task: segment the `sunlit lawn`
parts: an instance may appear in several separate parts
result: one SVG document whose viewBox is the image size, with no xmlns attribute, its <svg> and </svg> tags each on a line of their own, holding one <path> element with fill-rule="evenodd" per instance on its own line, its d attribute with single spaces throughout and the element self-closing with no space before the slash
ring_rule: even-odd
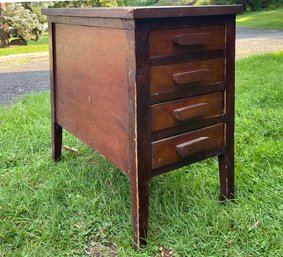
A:
<svg viewBox="0 0 283 257">
<path fill-rule="evenodd" d="M 240 26 L 253 28 L 262 29 L 264 29 L 283 30 L 283 8 L 279 8 L 277 9 L 264 11 L 252 12 L 247 12 L 243 14 L 237 16 L 237 25 Z"/>
<path fill-rule="evenodd" d="M 0 56 L 3 56 L 13 54 L 22 54 L 26 53 L 43 52 L 47 52 L 48 50 L 48 33 L 44 33 L 39 41 L 29 41 L 27 46 L 16 46 L 5 48 L 0 48 Z"/>
<path fill-rule="evenodd" d="M 159 256 L 157 249 L 161 246 L 172 250 L 176 257 L 197 256 L 255 256 L 283 256 L 282 226 L 283 222 L 283 52 L 252 57 L 237 61 L 236 70 L 236 157 L 236 202 L 223 205 L 218 202 L 219 190 L 219 183 L 216 159 L 185 167 L 153 179 L 151 186 L 150 203 L 150 216 L 148 246 L 141 252 L 136 252 L 132 249 L 131 232 L 130 191 L 128 178 L 110 164 L 103 158 L 66 132 L 64 138 L 64 144 L 78 149 L 78 155 L 64 150 L 62 161 L 55 165 L 50 159 L 50 131 L 49 94 L 45 93 L 26 97 L 11 106 L 0 108 L 0 256 L 14 257 L 19 256 L 49 257 L 70 256 L 148 256 L 152 257 Z"/>
</svg>

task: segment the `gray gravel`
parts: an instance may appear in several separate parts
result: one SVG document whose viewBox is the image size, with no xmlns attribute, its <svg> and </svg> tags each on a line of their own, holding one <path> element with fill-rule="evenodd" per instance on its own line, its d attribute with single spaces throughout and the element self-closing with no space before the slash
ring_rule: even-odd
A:
<svg viewBox="0 0 283 257">
<path fill-rule="evenodd" d="M 17 55 L 5 57 L 0 57 L 0 105 L 4 105 L 11 104 L 17 97 L 34 92 L 45 91 L 49 89 L 49 68 L 48 53 L 37 53 L 35 54 L 29 54 Z"/>
<path fill-rule="evenodd" d="M 281 29 L 280 31 L 276 30 L 262 30 L 246 28 L 241 27 L 237 27 L 236 32 L 236 38 L 239 39 L 250 39 L 248 40 L 257 39 L 283 39 L 283 32 Z"/>
<path fill-rule="evenodd" d="M 42 71 L 32 71 L 20 72 L 0 73 L 0 104 L 11 104 L 16 97 L 34 92 L 43 91 L 48 89 L 49 85 L 49 72 L 44 70 Z"/>
<path fill-rule="evenodd" d="M 36 53 L 34 54 L 27 54 L 4 57 L 0 57 L 0 105 L 5 105 L 10 104 L 19 96 L 33 92 L 48 90 L 49 88 L 49 71 L 48 53 Z M 258 30 L 243 28 L 237 28 L 236 41 L 236 59 L 254 54 L 273 51 L 283 50 L 283 31 L 270 31 Z"/>
<path fill-rule="evenodd" d="M 236 39 L 236 59 L 240 58 L 245 57 L 250 55 L 276 51 L 283 50 L 283 31 L 265 30 L 258 30 L 246 28 L 237 28 Z"/>
</svg>

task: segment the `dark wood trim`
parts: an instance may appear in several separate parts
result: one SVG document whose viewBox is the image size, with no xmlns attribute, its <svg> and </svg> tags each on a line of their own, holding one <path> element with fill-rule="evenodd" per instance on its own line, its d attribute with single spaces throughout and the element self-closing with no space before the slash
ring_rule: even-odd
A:
<svg viewBox="0 0 283 257">
<path fill-rule="evenodd" d="M 226 66 L 225 75 L 226 73 L 225 90 L 224 111 L 226 118 L 226 122 L 224 127 L 225 143 L 225 153 L 219 156 L 219 167 L 220 181 L 221 199 L 230 199 L 234 198 L 234 122 L 235 100 L 235 78 L 234 80 L 235 72 L 235 15 L 231 15 L 229 21 L 226 26 Z"/>
<path fill-rule="evenodd" d="M 225 54 L 224 49 L 218 49 L 220 50 L 205 51 L 192 53 L 179 55 L 162 57 L 152 57 L 149 59 L 151 67 L 156 66 L 168 65 L 178 63 L 185 63 L 199 61 L 215 59 L 224 58 Z"/>
<path fill-rule="evenodd" d="M 229 15 L 222 15 L 218 16 L 200 16 L 174 17 L 170 17 L 155 19 L 157 18 L 143 19 L 144 24 L 148 27 L 147 28 L 150 30 L 171 29 L 172 28 L 191 27 L 195 27 L 221 25 L 225 25 L 229 19 Z"/>
<path fill-rule="evenodd" d="M 116 18 L 126 18 L 130 19 L 135 18 L 135 19 L 150 18 L 174 17 L 195 16 L 221 15 L 226 14 L 226 15 L 239 13 L 243 11 L 243 5 L 217 5 L 213 6 L 175 6 L 159 7 L 161 6 L 152 7 L 154 6 L 146 7 L 131 7 L 109 8 L 56 8 L 42 9 L 42 15 L 67 16 L 93 17 Z"/>
<path fill-rule="evenodd" d="M 48 21 L 54 23 L 66 24 L 79 25 L 85 26 L 102 27 L 114 28 L 123 29 L 133 29 L 134 27 L 134 20 L 124 19 L 115 19 L 107 18 L 109 19 L 101 18 L 80 17 L 64 16 L 48 16 Z"/>
<path fill-rule="evenodd" d="M 148 228 L 149 195 L 151 167 L 151 141 L 150 108 L 149 85 L 149 69 L 147 60 L 148 50 L 148 32 L 144 26 L 137 21 L 136 24 L 135 36 L 136 48 L 136 99 L 137 107 L 136 114 L 137 142 L 136 169 L 133 169 L 130 177 L 131 183 L 132 205 L 132 215 L 135 247 L 138 249 L 141 245 L 146 244 L 146 240 Z"/>
<path fill-rule="evenodd" d="M 134 10 L 134 18 L 138 19 L 143 18 L 153 18 L 174 17 L 197 16 L 223 15 L 223 14 L 227 15 L 240 13 L 244 10 L 242 5 L 217 5 L 210 6 L 189 6 L 185 7 L 183 6 L 175 7 L 177 6 L 167 7 L 147 7 L 138 8 Z"/>
<path fill-rule="evenodd" d="M 222 113 L 221 115 L 200 120 L 188 122 L 187 124 L 181 125 L 177 127 L 167 129 L 159 130 L 161 131 L 152 132 L 151 139 L 152 137 L 152 142 L 155 141 L 168 137 L 169 137 L 191 131 L 205 127 L 207 127 L 215 125 L 219 123 L 223 123 L 224 121 L 224 116 Z"/>
<path fill-rule="evenodd" d="M 175 163 L 171 165 L 166 166 L 153 170 L 151 174 L 152 177 L 174 170 L 193 163 L 205 160 L 212 157 L 218 156 L 223 154 L 225 150 L 224 148 L 219 148 L 221 149 L 216 149 L 203 153 L 189 156 L 191 157 L 187 159 L 180 162 Z"/>
<path fill-rule="evenodd" d="M 49 51 L 50 73 L 50 88 L 51 110 L 51 121 L 52 153 L 52 159 L 55 161 L 60 161 L 61 157 L 62 145 L 62 128 L 56 121 L 56 56 L 55 35 L 55 25 L 54 23 L 50 23 L 48 24 L 49 34 Z"/>
<path fill-rule="evenodd" d="M 151 95 L 150 100 L 151 98 L 151 104 L 161 103 L 163 102 L 186 98 L 188 97 L 206 94 L 224 90 L 224 84 L 225 83 L 221 82 L 220 83 L 208 85 L 209 86 L 203 86 L 197 85 L 188 89 L 180 90 L 173 92 L 161 94 L 155 94 Z"/>
</svg>

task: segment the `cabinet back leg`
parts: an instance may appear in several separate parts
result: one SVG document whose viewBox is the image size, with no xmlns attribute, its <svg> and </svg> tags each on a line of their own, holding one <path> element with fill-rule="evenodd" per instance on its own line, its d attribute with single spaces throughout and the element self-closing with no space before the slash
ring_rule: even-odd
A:
<svg viewBox="0 0 283 257">
<path fill-rule="evenodd" d="M 59 161 L 61 160 L 62 142 L 62 127 L 60 126 L 55 122 L 53 123 L 52 124 L 52 159 L 55 161 Z"/>
<path fill-rule="evenodd" d="M 228 154 L 224 154 L 219 156 L 218 157 L 219 163 L 219 167 L 220 187 L 220 192 L 221 192 L 220 196 L 220 200 L 222 201 L 228 199 L 233 199 L 234 197 L 234 160 L 233 158 L 229 158 Z"/>
</svg>

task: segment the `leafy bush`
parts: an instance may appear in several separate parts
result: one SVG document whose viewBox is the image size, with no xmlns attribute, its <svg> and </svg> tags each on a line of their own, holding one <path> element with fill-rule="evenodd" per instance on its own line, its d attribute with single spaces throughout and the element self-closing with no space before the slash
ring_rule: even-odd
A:
<svg viewBox="0 0 283 257">
<path fill-rule="evenodd" d="M 158 0 L 81 0 L 77 1 L 65 1 L 55 2 L 52 7 L 60 8 L 67 7 L 106 7 L 125 6 L 142 6 L 151 5 L 155 4 Z"/>
<path fill-rule="evenodd" d="M 197 2 L 195 1 L 197 0 L 159 0 L 157 3 L 157 5 L 162 5 L 160 6 L 166 5 L 164 6 L 180 5 L 192 5 Z"/>
<path fill-rule="evenodd" d="M 22 4 L 18 4 L 12 3 L 8 5 L 7 4 L 7 8 L 5 11 L 4 16 L 5 24 L 6 22 L 9 26 L 14 28 L 13 32 L 13 36 L 17 37 L 25 41 L 31 40 L 38 40 L 43 30 L 43 26 L 39 21 L 37 15 L 29 10 L 30 9 L 25 9 Z"/>
</svg>

